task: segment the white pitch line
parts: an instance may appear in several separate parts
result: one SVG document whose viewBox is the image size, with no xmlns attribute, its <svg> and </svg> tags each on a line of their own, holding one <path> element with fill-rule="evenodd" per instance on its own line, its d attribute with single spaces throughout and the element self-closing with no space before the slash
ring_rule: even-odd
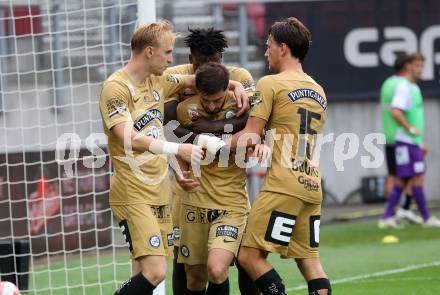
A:
<svg viewBox="0 0 440 295">
<path fill-rule="evenodd" d="M 375 277 L 400 273 L 406 272 L 418 269 L 430 267 L 435 266 L 440 266 L 440 261 L 433 261 L 435 262 L 414 265 L 410 265 L 402 268 L 389 270 L 385 271 L 368 274 L 361 275 L 333 280 L 330 281 L 332 285 L 337 284 L 355 281 Z M 292 291 L 302 290 L 308 288 L 307 285 L 299 285 L 301 286 L 286 289 L 287 292 Z"/>
</svg>

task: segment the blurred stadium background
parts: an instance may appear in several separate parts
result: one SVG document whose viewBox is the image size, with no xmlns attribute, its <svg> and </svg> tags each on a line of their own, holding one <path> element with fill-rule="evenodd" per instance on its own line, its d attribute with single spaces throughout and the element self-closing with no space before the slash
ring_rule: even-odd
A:
<svg viewBox="0 0 440 295">
<path fill-rule="evenodd" d="M 0 266 L 1 280 L 13 280 L 26 294 L 109 294 L 130 275 L 126 248 L 109 209 L 107 196 L 111 167 L 105 147 L 98 107 L 99 90 L 106 77 L 125 63 L 130 55 L 130 37 L 137 23 L 154 16 L 171 20 L 178 32 L 185 37 L 188 28 L 213 26 L 224 30 L 230 45 L 224 56 L 224 63 L 246 67 L 256 80 L 267 72 L 264 54 L 267 29 L 273 21 L 283 17 L 296 16 L 308 26 L 313 36 L 313 45 L 304 65 L 305 71 L 323 85 L 327 92 L 329 108 L 325 134 L 333 137 L 332 142 L 324 145 L 321 155 L 321 165 L 324 178 L 325 198 L 321 243 L 324 262 L 339 294 L 433 294 L 440 289 L 440 231 L 433 229 L 420 230 L 415 225 L 398 232 L 377 230 L 375 222 L 382 210 L 385 164 L 370 153 L 367 134 L 381 132 L 378 93 L 382 81 L 391 74 L 395 52 L 420 50 L 426 57 L 425 71 L 419 84 L 425 96 L 426 142 L 430 152 L 427 157 L 428 169 L 425 188 L 433 210 L 439 205 L 440 95 L 440 2 L 433 0 L 247 1 L 155 0 L 100 0 L 2 0 L 0 4 Z M 304 294 L 304 288 L 299 273 L 291 271 L 293 264 L 274 258 L 275 267 L 282 269 L 287 286 L 292 294 Z M 253 198 L 261 182 L 262 170 L 254 169 L 249 172 L 249 192 Z M 179 37 L 174 53 L 174 64 L 186 63 L 189 52 Z M 379 243 L 385 234 L 398 235 L 401 243 L 386 245 Z M 232 294 L 238 294 L 235 271 L 231 269 Z M 335 221 L 352 219 L 361 221 L 344 224 Z M 373 162 L 370 168 L 363 168 L 362 161 Z M 354 153 L 357 143 L 360 153 Z"/>
</svg>

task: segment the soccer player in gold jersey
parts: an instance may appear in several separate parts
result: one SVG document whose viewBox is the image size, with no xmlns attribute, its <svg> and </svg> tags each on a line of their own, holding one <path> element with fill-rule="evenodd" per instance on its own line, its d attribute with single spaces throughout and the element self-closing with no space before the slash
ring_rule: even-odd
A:
<svg viewBox="0 0 440 295">
<path fill-rule="evenodd" d="M 308 284 L 309 294 L 331 294 L 331 285 L 321 264 L 318 251 L 320 217 L 322 198 L 321 177 L 318 160 L 314 147 L 317 142 L 317 135 L 321 134 L 326 117 L 327 102 L 323 88 L 304 72 L 301 65 L 311 44 L 311 33 L 297 18 L 291 17 L 273 24 L 270 28 L 265 55 L 268 60 L 269 66 L 276 74 L 263 77 L 257 83 L 253 106 L 245 129 L 234 135 L 227 145 L 235 147 L 241 135 L 248 133 L 262 134 L 264 128 L 271 129 L 273 143 L 271 164 L 261 191 L 251 210 L 246 231 L 244 235 L 239 255 L 240 263 L 256 283 L 262 294 L 286 294 L 285 288 L 280 277 L 267 260 L 268 254 L 272 252 L 279 253 L 282 258 L 294 258 L 296 263 Z"/>
<path fill-rule="evenodd" d="M 179 74 L 194 74 L 197 69 L 202 65 L 208 62 L 214 62 L 221 63 L 224 50 L 228 47 L 226 38 L 222 31 L 211 28 L 201 28 L 189 29 L 189 33 L 185 38 L 185 44 L 190 48 L 189 63 L 168 68 L 165 72 L 172 75 Z M 227 125 L 231 126 L 232 132 L 237 132 L 245 127 L 248 116 L 248 109 L 241 107 L 228 116 L 217 120 L 209 120 L 201 116 L 192 118 L 191 124 L 184 126 L 180 124 L 173 131 L 176 136 L 180 138 L 187 138 L 185 142 L 193 143 L 198 134 L 202 133 L 223 134 Z M 183 295 L 186 288 L 186 277 L 183 263 L 177 263 L 177 259 L 180 242 L 180 229 L 179 225 L 180 221 L 180 199 L 188 193 L 181 186 L 190 191 L 194 190 L 200 183 L 190 178 L 178 179 L 179 186 L 174 178 L 171 184 L 172 199 L 173 225 L 175 236 L 173 274 L 173 291 L 174 295 Z M 190 97 L 193 97 L 197 92 L 191 89 L 185 89 L 174 96 L 165 99 L 165 123 L 173 120 L 177 120 L 177 105 Z M 252 93 L 255 87 L 253 79 L 249 71 L 243 68 L 225 65 L 229 73 L 229 79 L 240 82 L 248 93 Z M 250 295 L 258 293 L 253 283 L 247 275 L 245 271 L 237 265 L 239 272 L 239 285 L 241 293 Z"/>
<path fill-rule="evenodd" d="M 238 166 L 235 162 L 235 155 L 220 155 L 220 160 L 214 159 L 214 155 L 207 155 L 208 159 L 200 168 L 200 186 L 193 192 L 181 197 L 180 226 L 182 230 L 180 240 L 180 250 L 178 261 L 185 264 L 187 283 L 186 294 L 204 294 L 207 281 L 209 282 L 206 294 L 229 294 L 228 268 L 236 257 L 246 223 L 249 207 L 249 203 L 245 187 L 246 181 L 246 173 L 244 168 Z M 190 97 L 179 103 L 177 110 L 177 116 L 179 123 L 186 127 L 191 125 L 194 116 L 202 117 L 209 121 L 223 120 L 235 115 L 236 111 L 234 95 L 226 90 L 229 77 L 229 72 L 226 67 L 218 63 L 209 62 L 198 67 L 196 74 L 196 83 L 198 94 Z"/>
<path fill-rule="evenodd" d="M 168 206 L 169 190 L 167 156 L 178 156 L 187 161 L 197 162 L 202 157 L 202 148 L 191 144 L 177 144 L 163 140 L 163 126 L 164 98 L 173 95 L 182 89 L 195 86 L 194 76 L 185 76 L 161 75 L 172 60 L 172 53 L 175 37 L 172 25 L 165 20 L 140 26 L 134 33 L 131 42 L 131 57 L 127 65 L 114 73 L 105 81 L 101 92 L 99 104 L 105 132 L 108 137 L 109 150 L 115 170 L 111 180 L 109 199 L 110 206 L 122 230 L 131 252 L 133 277 L 122 284 L 115 294 L 122 295 L 151 294 L 156 286 L 164 279 L 166 271 L 166 258 L 173 243 L 170 211 Z M 231 82 L 229 86 L 243 100 L 248 99 L 240 83 Z"/>
</svg>

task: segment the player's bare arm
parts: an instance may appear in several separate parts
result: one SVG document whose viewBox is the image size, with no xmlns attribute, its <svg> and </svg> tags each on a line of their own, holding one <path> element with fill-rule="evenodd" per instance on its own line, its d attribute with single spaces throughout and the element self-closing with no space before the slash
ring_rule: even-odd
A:
<svg viewBox="0 0 440 295">
<path fill-rule="evenodd" d="M 228 90 L 233 91 L 237 102 L 237 106 L 238 110 L 236 114 L 236 116 L 240 116 L 248 109 L 249 105 L 249 100 L 248 95 L 245 89 L 241 83 L 237 81 L 230 80 L 229 83 Z M 195 89 L 195 75 L 173 75 L 179 79 L 181 79 L 185 87 Z"/>
<path fill-rule="evenodd" d="M 136 131 L 132 126 L 126 126 L 127 122 L 121 122 L 113 127 L 112 131 L 120 142 L 124 145 L 128 139 L 129 140 L 133 149 L 139 152 L 149 151 L 156 154 L 177 155 L 187 162 L 196 161 L 200 161 L 203 153 L 202 149 L 200 147 L 190 144 L 180 144 L 153 138 Z"/>
<path fill-rule="evenodd" d="M 204 133 L 221 134 L 225 132 L 225 125 L 231 125 L 232 129 L 231 133 L 235 133 L 243 129 L 246 125 L 249 116 L 249 112 L 247 109 L 241 116 L 237 116 L 222 120 L 212 121 L 208 120 L 203 117 L 198 117 L 191 125 L 191 130 L 197 134 Z"/>
<path fill-rule="evenodd" d="M 165 109 L 164 124 L 165 128 L 167 128 L 167 124 L 171 121 L 177 121 L 177 108 L 178 102 L 173 100 L 165 103 Z M 182 139 L 182 144 L 183 142 L 188 143 L 193 143 L 197 135 L 197 134 L 179 124 L 172 132 L 179 138 Z"/>
<path fill-rule="evenodd" d="M 415 127 L 410 125 L 406 119 L 403 111 L 397 108 L 392 108 L 391 110 L 391 114 L 394 119 L 409 132 L 414 135 L 419 135 L 419 130 Z"/>
</svg>

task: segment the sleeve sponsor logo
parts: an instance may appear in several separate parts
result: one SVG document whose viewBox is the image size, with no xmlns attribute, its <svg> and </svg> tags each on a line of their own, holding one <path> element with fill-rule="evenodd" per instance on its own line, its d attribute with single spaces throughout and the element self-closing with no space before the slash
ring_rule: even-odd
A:
<svg viewBox="0 0 440 295">
<path fill-rule="evenodd" d="M 109 118 L 111 118 L 116 115 L 119 114 L 121 114 L 127 111 L 128 109 L 126 104 L 121 100 L 117 98 L 115 98 L 109 100 L 106 105 Z"/>
<path fill-rule="evenodd" d="M 325 111 L 327 108 L 327 101 L 320 94 L 315 91 L 311 89 L 303 88 L 299 89 L 297 89 L 290 92 L 288 94 L 289 99 L 293 102 L 303 98 L 309 98 L 315 100 Z"/>
<path fill-rule="evenodd" d="M 249 80 L 244 80 L 240 81 L 241 83 L 245 89 L 245 91 L 254 91 L 255 89 L 255 84 L 253 80 L 251 79 L 247 79 Z"/>
<path fill-rule="evenodd" d="M 238 238 L 238 228 L 234 226 L 230 225 L 219 225 L 221 226 L 217 226 L 216 233 L 216 237 L 222 236 L 229 237 L 236 239 Z"/>
<path fill-rule="evenodd" d="M 250 97 L 249 96 L 250 106 L 251 109 L 262 102 L 261 96 L 261 92 L 259 91 L 254 91 Z"/>
<path fill-rule="evenodd" d="M 172 84 L 177 84 L 179 83 L 179 79 L 175 76 L 171 75 L 167 75 L 167 79 L 166 77 L 167 82 L 174 83 Z"/>
</svg>

